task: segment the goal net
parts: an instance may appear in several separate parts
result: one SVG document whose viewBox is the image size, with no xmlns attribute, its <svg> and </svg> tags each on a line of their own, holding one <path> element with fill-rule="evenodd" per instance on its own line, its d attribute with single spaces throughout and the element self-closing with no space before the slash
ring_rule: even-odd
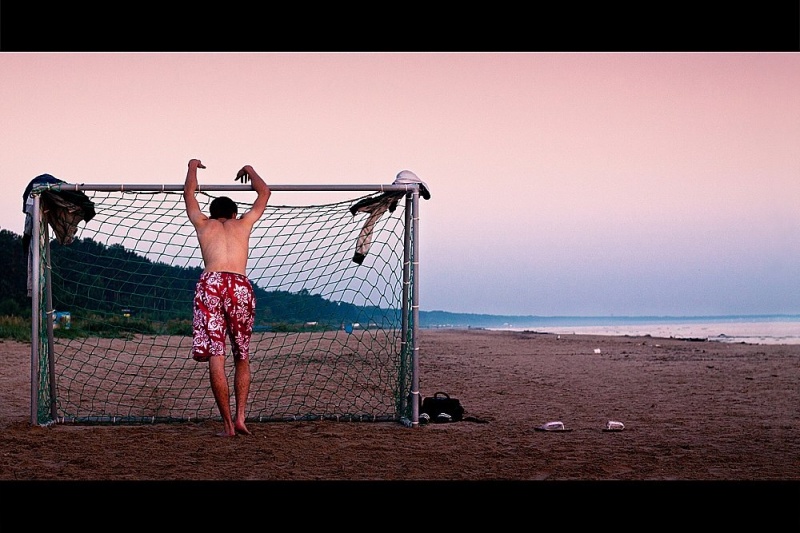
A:
<svg viewBox="0 0 800 533">
<path fill-rule="evenodd" d="M 33 423 L 132 424 L 216 420 L 220 419 L 210 387 L 207 364 L 191 359 L 193 290 L 202 270 L 202 259 L 194 230 L 186 215 L 181 186 L 78 185 L 61 183 L 33 189 L 35 224 L 31 246 L 32 328 L 31 413 Z M 252 375 L 247 417 L 250 422 L 313 420 L 396 421 L 415 426 L 417 414 L 409 399 L 416 388 L 415 215 L 419 197 L 417 185 L 330 187 L 272 186 L 289 205 L 269 205 L 251 233 L 248 275 L 256 295 L 256 318 L 250 350 Z M 196 196 L 204 213 L 213 197 L 252 190 L 247 185 L 204 187 Z M 302 206 L 303 192 L 345 191 L 352 199 Z M 63 201 L 64 191 L 80 191 L 89 202 L 90 215 Z M 234 198 L 242 214 L 252 205 Z M 233 363 L 226 364 L 232 391 Z M 227 357 L 231 357 L 230 340 L 226 339 Z"/>
</svg>

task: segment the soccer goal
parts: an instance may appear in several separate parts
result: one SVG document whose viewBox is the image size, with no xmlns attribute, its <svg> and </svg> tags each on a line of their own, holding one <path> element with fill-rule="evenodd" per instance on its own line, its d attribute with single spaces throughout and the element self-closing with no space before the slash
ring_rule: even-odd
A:
<svg viewBox="0 0 800 533">
<path fill-rule="evenodd" d="M 131 424 L 188 422 L 220 419 L 209 384 L 208 366 L 191 359 L 193 295 L 203 266 L 195 231 L 184 212 L 183 185 L 91 185 L 60 182 L 34 186 L 31 191 L 33 225 L 29 257 L 29 287 L 32 303 L 31 383 L 31 423 L 36 424 Z M 416 427 L 418 419 L 418 369 L 418 236 L 419 183 L 387 185 L 271 185 L 272 201 L 251 233 L 248 272 L 257 299 L 255 326 L 250 348 L 252 377 L 247 418 L 249 422 L 330 420 L 343 421 L 392 421 Z M 241 214 L 252 205 L 236 197 L 256 199 L 250 185 L 200 186 L 197 196 L 204 213 L 212 199 L 223 194 L 234 198 Z M 87 198 L 90 213 L 63 199 L 68 192 Z M 324 199 L 318 203 L 302 202 L 307 193 Z M 329 200 L 328 193 L 337 193 L 346 200 Z M 231 382 L 233 364 L 227 365 Z"/>
</svg>

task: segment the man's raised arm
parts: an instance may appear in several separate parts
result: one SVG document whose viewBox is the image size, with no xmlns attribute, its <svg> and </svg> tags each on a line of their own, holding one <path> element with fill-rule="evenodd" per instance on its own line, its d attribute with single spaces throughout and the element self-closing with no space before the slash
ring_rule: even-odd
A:
<svg viewBox="0 0 800 533">
<path fill-rule="evenodd" d="M 266 183 L 254 169 L 249 165 L 245 165 L 237 174 L 236 180 L 242 180 L 243 183 L 246 183 L 248 179 L 252 182 L 252 186 L 258 195 L 250 210 L 243 214 L 241 218 L 253 223 L 263 214 L 269 199 L 271 195 L 271 191 Z"/>
<path fill-rule="evenodd" d="M 187 214 L 190 220 L 193 224 L 203 217 L 200 207 L 195 195 L 198 188 L 197 171 L 198 168 L 206 169 L 199 159 L 191 159 L 188 164 L 188 168 L 184 186 L 184 190 L 183 195 Z"/>
</svg>

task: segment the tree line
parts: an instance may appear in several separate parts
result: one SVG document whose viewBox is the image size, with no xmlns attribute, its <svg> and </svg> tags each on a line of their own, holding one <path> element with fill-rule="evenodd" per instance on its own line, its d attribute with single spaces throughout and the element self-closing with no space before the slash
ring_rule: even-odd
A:
<svg viewBox="0 0 800 533">
<path fill-rule="evenodd" d="M 69 245 L 61 245 L 55 239 L 50 243 L 51 289 L 54 310 L 84 315 L 129 316 L 142 320 L 161 322 L 172 320 L 190 321 L 195 285 L 202 271 L 202 267 L 181 267 L 153 261 L 115 244 L 108 245 L 88 239 L 75 238 Z M 295 294 L 285 291 L 266 291 L 254 284 L 254 290 L 257 300 L 256 325 L 268 327 L 281 325 L 314 323 L 323 328 L 336 328 L 348 323 L 376 324 L 382 326 L 398 324 L 400 311 L 358 306 L 348 303 L 327 300 L 304 289 Z M 8 260 L 0 278 L 0 316 L 17 316 L 31 318 L 31 300 L 28 296 L 28 261 L 21 236 L 4 229 L 0 233 L 0 252 Z"/>
</svg>

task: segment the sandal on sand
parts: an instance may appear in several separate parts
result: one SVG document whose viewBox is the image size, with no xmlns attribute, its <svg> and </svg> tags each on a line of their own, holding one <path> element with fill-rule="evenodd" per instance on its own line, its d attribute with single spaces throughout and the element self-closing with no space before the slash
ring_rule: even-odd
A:
<svg viewBox="0 0 800 533">
<path fill-rule="evenodd" d="M 562 421 L 553 421 L 545 423 L 541 426 L 534 428 L 535 430 L 540 431 L 559 431 L 557 432 L 571 431 L 571 429 L 566 429 Z"/>
</svg>

